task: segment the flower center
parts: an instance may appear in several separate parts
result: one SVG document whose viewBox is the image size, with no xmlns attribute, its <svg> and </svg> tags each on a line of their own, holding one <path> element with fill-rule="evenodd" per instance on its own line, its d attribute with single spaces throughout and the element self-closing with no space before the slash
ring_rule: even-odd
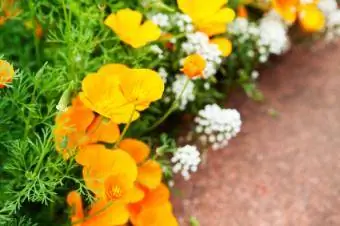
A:
<svg viewBox="0 0 340 226">
<path fill-rule="evenodd" d="M 118 199 L 122 197 L 123 195 L 123 191 L 121 187 L 117 185 L 116 185 L 109 187 L 107 190 L 106 195 L 109 200 L 113 200 L 113 201 Z"/>
</svg>

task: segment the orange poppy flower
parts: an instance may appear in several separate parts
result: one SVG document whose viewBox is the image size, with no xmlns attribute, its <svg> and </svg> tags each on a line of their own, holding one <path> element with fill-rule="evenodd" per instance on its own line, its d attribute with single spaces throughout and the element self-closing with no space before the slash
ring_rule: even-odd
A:
<svg viewBox="0 0 340 226">
<path fill-rule="evenodd" d="M 198 30 L 203 32 L 207 34 L 208 36 L 212 36 L 217 34 L 221 34 L 226 32 L 227 23 L 229 23 L 235 18 L 235 13 L 232 9 L 225 7 L 228 1 L 224 0 L 209 0 L 211 1 L 203 0 L 177 0 L 177 4 L 181 11 L 190 16 L 194 24 Z"/>
<path fill-rule="evenodd" d="M 91 123 L 95 117 L 94 113 L 89 109 L 80 104 L 79 105 L 79 100 L 75 99 L 72 106 L 70 106 L 66 111 L 56 116 L 56 126 L 54 132 L 56 147 L 57 151 L 63 154 L 64 158 L 67 159 L 72 155 L 73 155 L 77 147 L 85 144 L 89 143 L 89 139 L 86 133 L 86 129 Z"/>
<path fill-rule="evenodd" d="M 222 56 L 226 57 L 230 55 L 232 51 L 232 44 L 230 40 L 226 38 L 215 38 L 211 40 L 211 43 L 216 44 L 221 52 L 222 54 Z"/>
<path fill-rule="evenodd" d="M 84 106 L 78 97 L 72 101 L 72 106 L 68 107 L 66 111 L 59 114 L 56 118 L 56 126 L 54 131 L 56 146 L 57 151 L 63 154 L 64 158 L 67 159 L 74 154 L 76 149 L 81 146 L 92 143 L 101 142 L 113 143 L 119 139 L 120 133 L 118 125 L 109 120 L 104 118 L 100 116 L 96 116 L 91 110 Z"/>
<path fill-rule="evenodd" d="M 172 207 L 169 201 L 170 193 L 168 189 L 164 184 L 160 184 L 157 188 L 153 189 L 144 189 L 145 194 L 144 198 L 140 202 L 131 204 L 128 207 L 130 215 L 130 219 L 133 225 L 144 226 L 154 226 L 159 225 L 174 226 L 178 225 L 177 221 L 172 212 Z"/>
<path fill-rule="evenodd" d="M 206 62 L 204 58 L 198 54 L 193 54 L 191 55 L 190 55 L 184 59 L 183 67 L 181 70 L 184 74 L 190 78 L 193 78 L 199 76 L 203 76 L 203 72 L 206 66 Z"/>
<path fill-rule="evenodd" d="M 272 3 L 274 10 L 276 10 L 282 17 L 286 22 L 291 24 L 295 22 L 297 18 L 297 8 L 299 4 L 299 0 L 273 0 Z"/>
<path fill-rule="evenodd" d="M 147 208 L 142 210 L 138 216 L 136 221 L 134 225 L 137 226 L 160 226 L 158 225 L 167 226 L 177 226 L 179 225 L 176 218 L 175 217 L 172 212 L 172 206 L 170 202 L 167 203 L 162 205 L 155 208 Z"/>
<path fill-rule="evenodd" d="M 161 167 L 159 163 L 153 160 L 148 160 L 140 166 L 138 168 L 138 172 L 137 181 L 144 186 L 150 189 L 154 189 L 155 188 L 161 183 L 162 177 L 162 171 Z"/>
<path fill-rule="evenodd" d="M 82 92 L 80 93 L 80 97 L 84 104 L 91 109 L 99 114 L 111 119 L 114 123 L 127 123 L 130 121 L 136 120 L 139 116 L 139 111 L 145 110 L 149 106 L 151 102 L 155 101 L 161 98 L 164 90 L 164 84 L 159 74 L 152 70 L 146 69 L 132 69 L 120 64 L 108 64 L 99 69 L 97 73 L 86 76 L 82 83 Z M 97 87 L 102 87 L 99 92 Z"/>
<path fill-rule="evenodd" d="M 133 158 L 126 152 L 120 149 L 112 150 L 106 149 L 104 145 L 95 144 L 85 146 L 80 149 L 76 157 L 76 161 L 80 164 L 84 166 L 83 171 L 83 176 L 86 186 L 95 193 L 97 197 L 110 201 L 119 201 L 125 203 L 133 202 L 142 198 L 143 196 L 142 192 L 133 185 L 137 178 L 137 167 Z"/>
<path fill-rule="evenodd" d="M 67 196 L 67 204 L 72 208 L 71 211 L 71 223 L 81 222 L 84 217 L 84 214 L 82 201 L 81 197 L 79 193 L 75 191 L 71 191 Z M 81 224 L 79 223 L 75 224 L 73 225 L 75 226 L 81 226 Z"/>
<path fill-rule="evenodd" d="M 99 200 L 91 206 L 91 208 L 88 213 L 88 216 L 86 220 L 82 225 L 83 226 L 121 226 L 127 223 L 129 219 L 129 213 L 126 205 L 123 205 L 119 203 L 111 202 L 107 202 L 103 200 Z"/>
<path fill-rule="evenodd" d="M 67 204 L 72 207 L 71 218 L 72 226 L 115 226 L 122 225 L 128 222 L 129 218 L 129 213 L 127 207 L 118 203 L 108 202 L 103 201 L 105 200 L 98 200 L 93 204 L 88 212 L 85 217 L 83 207 L 82 200 L 80 196 L 76 191 L 73 191 L 68 194 L 67 199 Z"/>
<path fill-rule="evenodd" d="M 13 80 L 15 73 L 12 65 L 6 61 L 2 60 L 0 60 L 0 88 L 4 88 L 9 83 Z"/>
<path fill-rule="evenodd" d="M 101 116 L 96 116 L 95 118 L 88 127 L 87 130 L 87 134 L 92 143 L 99 142 L 97 141 L 102 142 L 113 143 L 115 142 L 119 139 L 120 135 L 120 131 L 118 125 L 110 120 Z"/>
<path fill-rule="evenodd" d="M 119 144 L 119 148 L 129 153 L 134 160 L 135 160 L 137 164 L 139 164 L 146 160 L 150 153 L 150 148 L 148 145 L 141 141 L 135 139 L 129 138 L 124 138 Z"/>
<path fill-rule="evenodd" d="M 120 148 L 130 154 L 133 159 L 139 164 L 138 170 L 137 181 L 139 183 L 147 188 L 152 189 L 157 187 L 161 183 L 162 175 L 162 171 L 161 167 L 159 163 L 153 160 L 149 160 L 145 161 L 150 153 L 150 149 L 148 145 L 147 145 L 141 141 L 134 139 L 128 138 L 120 141 L 119 148 Z"/>
<path fill-rule="evenodd" d="M 111 28 L 119 37 L 122 41 L 130 45 L 135 48 L 138 48 L 143 46 L 150 42 L 157 40 L 161 36 L 161 31 L 156 24 L 149 20 L 148 20 L 141 24 L 143 15 L 140 12 L 129 9 L 120 9 L 117 13 L 109 15 L 104 22 L 104 24 Z"/>
</svg>

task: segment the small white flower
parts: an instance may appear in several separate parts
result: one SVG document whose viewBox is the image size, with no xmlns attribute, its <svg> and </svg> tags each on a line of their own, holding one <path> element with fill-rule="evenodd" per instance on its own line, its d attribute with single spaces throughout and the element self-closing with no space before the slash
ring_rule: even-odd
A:
<svg viewBox="0 0 340 226">
<path fill-rule="evenodd" d="M 252 70 L 251 77 L 254 81 L 255 80 L 259 77 L 259 72 L 255 70 L 253 72 Z"/>
<path fill-rule="evenodd" d="M 199 151 L 198 151 L 196 146 L 188 145 L 186 145 L 186 146 L 178 148 L 171 160 L 171 162 L 176 163 L 173 167 L 173 172 L 175 173 L 179 173 L 179 171 L 184 178 L 186 180 L 190 179 L 190 172 L 196 172 L 199 164 L 201 162 L 200 155 Z"/>
<path fill-rule="evenodd" d="M 163 59 L 164 57 L 163 53 L 165 52 L 157 45 L 152 45 L 149 47 L 152 52 L 158 55 L 158 58 Z"/>
<path fill-rule="evenodd" d="M 176 99 L 177 98 L 181 95 L 179 102 L 180 102 L 180 107 L 179 105 L 180 110 L 184 110 L 188 103 L 194 101 L 195 99 L 194 89 L 195 87 L 194 83 L 188 77 L 184 75 L 177 75 L 175 80 L 172 85 L 172 91 L 175 95 Z M 189 83 L 187 85 L 184 90 L 184 87 L 187 82 Z"/>
<path fill-rule="evenodd" d="M 169 180 L 168 183 L 169 187 L 174 187 L 175 183 L 173 180 Z"/>
<path fill-rule="evenodd" d="M 256 55 L 255 54 L 253 50 L 249 50 L 247 53 L 247 56 L 251 58 L 252 58 Z"/>
<path fill-rule="evenodd" d="M 211 89 L 210 88 L 210 83 L 206 82 L 205 84 L 204 82 L 204 88 L 207 90 Z"/>
<path fill-rule="evenodd" d="M 319 9 L 326 15 L 326 17 L 333 12 L 336 11 L 338 7 L 337 2 L 336 0 L 319 0 L 318 5 Z"/>
<path fill-rule="evenodd" d="M 170 20 L 168 15 L 166 14 L 161 13 L 157 13 L 157 14 L 151 16 L 151 21 L 156 24 L 160 27 L 162 28 L 166 28 L 166 29 L 170 27 Z"/>
<path fill-rule="evenodd" d="M 201 126 L 197 126 L 195 129 L 196 134 L 197 133 L 201 133 L 203 131 L 203 127 Z"/>
<path fill-rule="evenodd" d="M 166 68 L 160 67 L 158 70 L 158 72 L 162 79 L 165 84 L 167 82 L 168 72 L 164 69 Z"/>
<path fill-rule="evenodd" d="M 262 18 L 259 25 L 260 33 L 260 37 L 259 44 L 264 46 L 268 46 L 269 48 L 269 52 L 273 54 L 279 55 L 287 51 L 290 46 L 290 44 L 287 32 L 287 28 L 283 21 L 275 16 L 276 14 L 272 12 L 273 13 L 269 12 L 266 16 Z"/>
<path fill-rule="evenodd" d="M 200 139 L 203 137 L 212 145 L 212 149 L 215 150 L 225 146 L 224 143 L 228 143 L 228 140 L 236 136 L 239 132 L 242 124 L 240 115 L 238 111 L 233 109 L 224 109 L 220 108 L 217 104 L 213 104 L 207 105 L 203 109 L 198 112 L 197 118 L 200 118 L 195 120 L 196 126 L 195 128 L 199 127 L 198 131 L 196 128 L 195 132 L 199 135 Z M 201 142 L 206 145 L 206 143 Z"/>
<path fill-rule="evenodd" d="M 259 62 L 262 63 L 263 63 L 267 62 L 268 58 L 268 56 L 266 55 L 261 55 L 259 58 Z"/>
</svg>

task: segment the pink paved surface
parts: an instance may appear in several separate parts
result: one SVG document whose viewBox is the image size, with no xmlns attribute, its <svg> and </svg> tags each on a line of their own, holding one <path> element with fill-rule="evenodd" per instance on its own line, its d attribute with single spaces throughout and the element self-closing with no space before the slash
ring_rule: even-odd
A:
<svg viewBox="0 0 340 226">
<path fill-rule="evenodd" d="M 191 181 L 187 183 L 178 178 L 176 186 L 182 190 L 181 198 L 174 198 L 175 204 L 175 210 L 181 221 L 181 225 L 185 225 L 190 216 L 194 216 L 198 218 L 202 226 L 340 226 L 340 44 L 330 44 L 325 46 L 320 44 L 313 49 L 301 46 L 295 48 L 285 56 L 274 62 L 274 66 L 262 72 L 259 85 L 265 96 L 266 100 L 262 103 L 256 103 L 246 98 L 239 92 L 230 104 L 240 110 L 244 122 L 242 131 L 237 138 L 232 141 L 227 149 L 209 153 L 207 165 L 203 167 L 193 176 Z M 273 108 L 280 114 L 275 119 L 267 112 Z"/>
</svg>

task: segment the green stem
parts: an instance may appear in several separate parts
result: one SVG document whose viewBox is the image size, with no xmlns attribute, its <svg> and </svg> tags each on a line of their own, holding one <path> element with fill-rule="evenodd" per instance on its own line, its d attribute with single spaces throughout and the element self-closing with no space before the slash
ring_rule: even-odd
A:
<svg viewBox="0 0 340 226">
<path fill-rule="evenodd" d="M 164 115 L 157 121 L 147 130 L 145 131 L 148 132 L 154 130 L 156 128 L 166 120 L 170 114 L 174 112 L 178 107 L 178 104 L 182 96 L 188 85 L 190 81 L 190 79 L 188 79 L 184 85 L 180 93 L 174 101 L 170 107 Z"/>
<path fill-rule="evenodd" d="M 41 154 L 37 164 L 35 168 L 34 167 L 33 175 L 36 175 L 38 172 L 40 168 L 47 153 L 48 152 L 44 150 L 42 154 Z"/>
<path fill-rule="evenodd" d="M 134 107 L 129 119 L 127 124 L 126 124 L 115 145 L 115 148 L 117 148 L 119 144 L 124 137 L 130 126 L 134 115 L 136 110 L 136 108 Z"/>
<path fill-rule="evenodd" d="M 33 32 L 34 40 L 35 51 L 37 63 L 38 61 L 40 64 L 40 57 L 39 44 L 40 40 L 39 39 L 35 34 L 35 32 L 37 27 L 37 23 L 35 17 L 35 11 L 34 4 L 32 0 L 30 0 L 29 3 L 30 15 L 32 23 Z"/>
</svg>

